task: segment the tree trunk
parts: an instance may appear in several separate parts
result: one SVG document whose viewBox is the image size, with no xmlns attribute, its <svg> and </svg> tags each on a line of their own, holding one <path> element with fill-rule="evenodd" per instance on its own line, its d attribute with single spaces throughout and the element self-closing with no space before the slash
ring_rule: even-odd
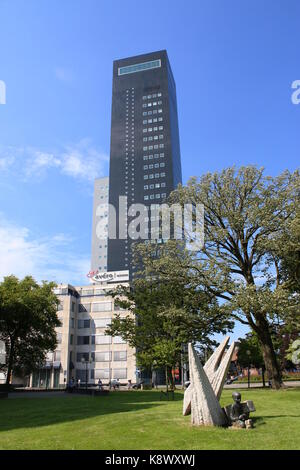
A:
<svg viewBox="0 0 300 470">
<path fill-rule="evenodd" d="M 263 386 L 265 389 L 265 368 L 266 367 L 262 366 L 262 376 Z"/>
<path fill-rule="evenodd" d="M 265 365 L 266 370 L 268 374 L 269 381 L 271 381 L 271 385 L 273 389 L 280 389 L 282 386 L 282 376 L 280 367 L 277 359 L 272 340 L 269 328 L 268 322 L 263 318 L 256 321 L 256 332 L 258 336 L 261 345 L 262 353 Z"/>
<path fill-rule="evenodd" d="M 7 370 L 6 385 L 9 386 L 11 373 L 12 372 L 13 364 L 14 347 L 12 343 L 10 348 L 9 355 L 8 366 Z"/>
<path fill-rule="evenodd" d="M 168 395 L 168 368 L 166 365 L 165 370 L 166 387 L 166 392 Z"/>
</svg>

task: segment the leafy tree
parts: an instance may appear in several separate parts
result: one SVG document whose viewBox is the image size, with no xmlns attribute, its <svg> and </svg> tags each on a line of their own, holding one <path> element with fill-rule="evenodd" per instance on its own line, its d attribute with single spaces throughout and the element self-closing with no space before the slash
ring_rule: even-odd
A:
<svg viewBox="0 0 300 470">
<path fill-rule="evenodd" d="M 300 339 L 296 339 L 298 340 L 295 340 L 291 343 L 289 348 L 287 352 L 287 359 L 291 361 L 292 363 L 296 365 L 300 364 Z"/>
<path fill-rule="evenodd" d="M 193 285 L 195 290 L 201 288 L 211 294 L 214 299 L 219 299 L 220 314 L 238 321 L 247 326 L 256 333 L 260 343 L 266 368 L 274 388 L 280 388 L 282 381 L 281 372 L 272 341 L 271 330 L 272 325 L 292 321 L 297 322 L 299 318 L 298 297 L 291 294 L 283 281 L 283 266 L 274 250 L 274 243 L 284 244 L 282 235 L 290 221 L 295 219 L 300 184 L 298 171 L 292 174 L 287 171 L 277 177 L 264 176 L 264 170 L 250 166 L 238 169 L 230 168 L 212 174 L 208 173 L 199 179 L 192 178 L 185 187 L 181 186 L 171 195 L 171 202 L 183 205 L 189 203 L 193 205 L 203 204 L 205 213 L 204 220 L 205 243 L 203 248 L 191 250 L 183 255 L 163 260 L 160 264 L 169 267 L 164 271 L 165 279 L 185 276 L 185 284 Z M 188 248 L 197 247 L 192 233 L 189 233 Z"/>
<path fill-rule="evenodd" d="M 165 280 L 158 272 L 156 265 L 162 259 L 168 258 L 174 252 L 173 247 L 167 244 L 160 247 L 160 256 L 157 258 L 157 252 L 154 245 L 139 244 L 136 248 L 135 262 L 139 264 L 143 263 L 143 269 L 133 281 L 130 288 L 120 287 L 113 293 L 117 303 L 122 307 L 131 310 L 129 315 L 119 314 L 114 318 L 106 333 L 115 336 L 120 336 L 136 349 L 137 365 L 143 369 L 164 368 L 167 376 L 171 377 L 170 371 L 177 365 L 181 363 L 183 351 L 183 345 L 189 342 L 199 342 L 206 345 L 215 344 L 211 337 L 216 332 L 224 333 L 233 326 L 232 322 L 224 317 L 220 317 L 217 302 L 201 289 L 195 292 L 193 286 L 185 285 L 185 277 Z"/>
<path fill-rule="evenodd" d="M 238 362 L 240 366 L 245 368 L 251 365 L 258 369 L 262 368 L 262 374 L 263 384 L 265 387 L 265 380 L 264 376 L 265 370 L 265 366 L 260 345 L 257 335 L 252 333 L 248 333 L 245 338 L 239 339 L 238 352 Z"/>
<path fill-rule="evenodd" d="M 54 350 L 57 344 L 55 328 L 61 325 L 56 313 L 59 301 L 53 292 L 54 283 L 43 282 L 42 285 L 37 284 L 31 276 L 26 276 L 22 281 L 14 276 L 7 276 L 0 285 L 0 341 L 4 341 L 6 352 L 6 363 L 0 367 L 7 372 L 6 382 L 8 386 L 12 372 L 17 373 L 23 372 L 28 375 L 45 361 L 46 355 L 49 350 Z"/>
</svg>

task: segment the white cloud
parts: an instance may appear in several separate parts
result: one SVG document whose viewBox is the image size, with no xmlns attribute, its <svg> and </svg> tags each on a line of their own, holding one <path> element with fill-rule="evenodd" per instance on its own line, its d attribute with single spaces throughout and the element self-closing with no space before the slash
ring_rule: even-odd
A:
<svg viewBox="0 0 300 470">
<path fill-rule="evenodd" d="M 18 174 L 22 175 L 25 179 L 40 178 L 44 178 L 49 170 L 55 169 L 61 173 L 76 179 L 86 180 L 92 182 L 95 178 L 103 176 L 105 171 L 105 166 L 109 159 L 108 155 L 94 147 L 89 139 L 83 139 L 76 144 L 65 146 L 62 150 L 54 152 L 50 152 L 38 149 L 32 147 L 20 148 L 9 147 L 5 148 L 0 148 L 0 170 L 16 169 L 18 166 Z"/>
<path fill-rule="evenodd" d="M 57 234 L 48 238 L 38 238 L 26 227 L 19 226 L 7 220 L 0 213 L 0 281 L 5 276 L 13 274 L 20 278 L 30 274 L 38 281 L 45 280 L 52 280 L 58 283 L 84 284 L 88 284 L 86 276 L 90 268 L 90 262 L 89 257 L 84 254 L 78 254 L 72 250 L 71 238 L 67 235 L 63 234 Z"/>
</svg>

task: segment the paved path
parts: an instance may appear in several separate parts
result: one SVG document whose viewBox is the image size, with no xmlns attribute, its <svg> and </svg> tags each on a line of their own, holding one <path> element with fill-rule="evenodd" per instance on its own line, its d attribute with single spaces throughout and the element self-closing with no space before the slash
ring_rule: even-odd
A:
<svg viewBox="0 0 300 470">
<path fill-rule="evenodd" d="M 232 383 L 234 384 L 226 385 L 225 384 L 224 389 L 229 389 L 242 388 L 240 389 L 248 388 L 248 383 Z M 284 384 L 285 386 L 290 387 L 299 387 L 300 385 L 300 381 L 285 381 Z M 250 383 L 250 388 L 259 388 L 263 387 L 263 383 L 261 382 L 253 382 L 255 383 Z M 268 383 L 266 380 L 266 387 Z"/>
</svg>

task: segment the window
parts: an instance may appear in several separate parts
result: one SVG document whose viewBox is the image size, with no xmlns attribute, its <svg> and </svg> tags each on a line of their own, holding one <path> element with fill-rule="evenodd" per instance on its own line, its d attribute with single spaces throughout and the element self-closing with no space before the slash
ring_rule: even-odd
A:
<svg viewBox="0 0 300 470">
<path fill-rule="evenodd" d="M 83 359 L 84 361 L 87 362 L 89 361 L 89 353 L 87 352 L 83 352 L 85 353 L 77 353 L 76 356 L 76 362 L 82 362 Z"/>
<path fill-rule="evenodd" d="M 96 328 L 104 328 L 111 324 L 111 318 L 100 318 L 98 319 L 94 319 L 94 324 Z"/>
<path fill-rule="evenodd" d="M 59 311 L 63 310 L 63 303 L 64 302 L 60 301 L 57 307 L 57 311 Z"/>
<path fill-rule="evenodd" d="M 79 319 L 78 322 L 78 329 L 89 328 L 90 328 L 90 320 L 88 319 Z"/>
<path fill-rule="evenodd" d="M 70 336 L 70 345 L 73 345 L 73 340 L 74 336 L 72 333 Z"/>
<path fill-rule="evenodd" d="M 61 351 L 57 350 L 54 352 L 54 361 L 60 361 L 61 359 Z"/>
<path fill-rule="evenodd" d="M 165 163 L 163 161 L 161 164 L 160 162 L 160 167 L 165 167 Z"/>
<path fill-rule="evenodd" d="M 145 170 L 149 169 L 148 168 L 148 165 L 144 165 L 143 168 Z"/>
<path fill-rule="evenodd" d="M 96 369 L 92 370 L 91 378 L 96 379 L 109 379 L 110 377 L 110 370 L 108 369 Z"/>
<path fill-rule="evenodd" d="M 144 180 L 147 180 L 148 179 L 148 175 L 144 175 Z"/>
<path fill-rule="evenodd" d="M 93 295 L 93 289 L 87 289 L 82 291 L 82 296 L 88 296 Z"/>
<path fill-rule="evenodd" d="M 114 369 L 113 372 L 113 378 L 116 379 L 126 379 L 127 377 L 127 369 L 123 368 L 125 369 Z"/>
<path fill-rule="evenodd" d="M 126 344 L 126 341 L 121 338 L 122 337 L 116 336 L 113 339 L 113 343 L 116 344 Z"/>
<path fill-rule="evenodd" d="M 144 200 L 149 200 L 149 198 L 146 194 L 146 196 L 144 196 Z"/>
<path fill-rule="evenodd" d="M 71 320 L 71 328 L 75 328 L 75 319 L 73 318 L 69 319 Z"/>
<path fill-rule="evenodd" d="M 159 108 L 158 113 L 162 113 L 162 109 L 160 109 Z"/>
<path fill-rule="evenodd" d="M 159 134 L 159 138 L 161 141 L 164 137 L 164 135 L 162 133 L 160 136 Z"/>
<path fill-rule="evenodd" d="M 102 302 L 100 303 L 93 303 L 92 306 L 92 311 L 94 312 L 111 311 L 112 309 L 112 303 L 110 302 Z"/>
<path fill-rule="evenodd" d="M 62 333 L 57 333 L 57 343 L 60 344 L 62 343 Z"/>
<path fill-rule="evenodd" d="M 146 160 L 148 160 L 148 156 L 146 155 L 144 155 L 143 158 L 144 162 Z"/>
<path fill-rule="evenodd" d="M 126 361 L 127 359 L 127 351 L 115 351 L 113 357 L 114 361 Z"/>
<path fill-rule="evenodd" d="M 93 335 L 92 338 L 92 345 L 110 344 L 111 344 L 111 337 L 106 335 Z"/>
<path fill-rule="evenodd" d="M 94 363 L 95 362 L 106 362 L 111 361 L 111 352 L 107 351 L 108 352 L 97 352 L 91 353 L 91 357 Z"/>
<path fill-rule="evenodd" d="M 85 383 L 86 381 L 86 371 L 83 369 L 76 369 L 76 380 L 80 380 L 81 383 Z M 88 370 L 87 373 L 89 372 Z"/>
<path fill-rule="evenodd" d="M 77 336 L 77 345 L 89 345 L 90 343 L 90 337 L 88 336 Z"/>
<path fill-rule="evenodd" d="M 161 61 L 159 58 L 158 60 L 150 61 L 132 65 L 127 66 L 118 68 L 118 73 L 119 77 L 121 75 L 139 72 L 155 68 L 160 68 L 161 66 Z"/>
</svg>

